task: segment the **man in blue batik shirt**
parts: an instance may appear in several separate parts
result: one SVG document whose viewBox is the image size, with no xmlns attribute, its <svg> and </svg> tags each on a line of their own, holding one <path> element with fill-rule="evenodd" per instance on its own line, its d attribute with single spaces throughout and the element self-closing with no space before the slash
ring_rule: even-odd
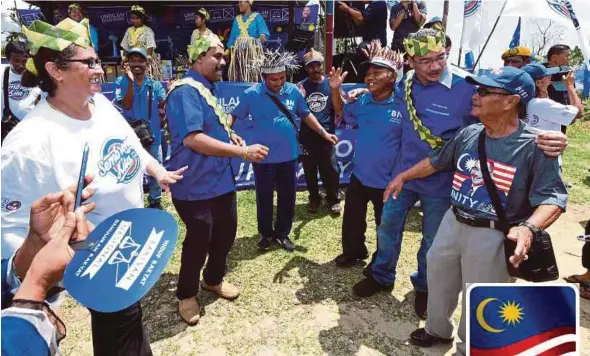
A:
<svg viewBox="0 0 590 356">
<path fill-rule="evenodd" d="M 258 245 L 261 250 L 268 250 L 274 239 L 286 250 L 292 251 L 296 248 L 289 237 L 291 230 L 294 213 L 297 183 L 297 165 L 300 152 L 297 134 L 300 125 L 298 121 L 306 124 L 322 138 L 332 144 L 337 144 L 337 137 L 325 130 L 308 108 L 306 101 L 296 85 L 286 82 L 287 71 L 296 68 L 296 55 L 289 53 L 267 51 L 261 68 L 263 83 L 256 84 L 245 91 L 232 114 L 233 118 L 244 119 L 251 115 L 254 124 L 253 133 L 255 140 L 269 148 L 269 153 L 264 162 L 254 164 L 258 227 L 261 238 Z M 277 216 L 273 229 L 273 194 L 275 186 L 277 190 Z"/>
<path fill-rule="evenodd" d="M 394 172 L 399 173 L 411 167 L 441 147 L 444 142 L 450 140 L 460 128 L 476 122 L 476 118 L 471 115 L 472 105 L 471 99 L 476 89 L 465 81 L 466 73 L 456 68 L 447 66 L 445 34 L 434 29 L 424 29 L 410 35 L 405 45 L 410 64 L 414 69 L 403 78 L 396 92 L 400 100 L 404 100 L 401 110 L 402 124 L 402 150 Z M 416 292 L 414 309 L 419 317 L 425 318 L 428 296 L 426 254 L 431 246 L 445 212 L 449 209 L 453 176 L 451 171 L 442 171 L 425 178 L 417 179 L 407 182 L 396 199 L 384 195 L 385 202 L 381 223 L 377 230 L 378 251 L 369 277 L 355 285 L 355 292 L 358 296 L 367 297 L 381 290 L 393 287 L 396 279 L 396 267 L 400 252 L 405 222 L 411 208 L 419 200 L 423 209 L 422 240 L 417 256 L 418 269 L 410 278 Z M 546 142 L 544 134 L 540 134 L 538 146 L 548 154 L 556 154 L 565 148 L 565 137 L 554 135 Z"/>
<path fill-rule="evenodd" d="M 241 146 L 242 140 L 230 130 L 231 122 L 215 98 L 215 88 L 213 83 L 220 80 L 225 62 L 223 58 L 223 45 L 216 35 L 196 40 L 189 47 L 189 56 L 192 66 L 185 77 L 172 83 L 166 102 L 166 110 L 171 138 L 171 156 L 169 166 L 174 167 L 188 166 L 181 184 L 171 187 L 173 205 L 186 227 L 186 235 L 183 244 L 178 284 L 176 295 L 179 300 L 179 314 L 188 325 L 195 325 L 200 319 L 200 308 L 196 297 L 199 289 L 199 280 L 203 266 L 207 263 L 203 272 L 202 288 L 228 300 L 236 299 L 240 294 L 238 288 L 223 280 L 226 272 L 226 259 L 236 237 L 237 225 L 237 206 L 234 175 L 230 162 L 230 157 L 240 157 L 252 162 L 261 162 L 267 155 L 269 149 L 261 145 Z"/>
<path fill-rule="evenodd" d="M 147 61 L 147 54 L 144 49 L 138 48 L 132 48 L 128 54 L 128 66 L 125 75 L 118 77 L 115 82 L 116 88 L 116 99 L 123 109 L 123 115 L 128 121 L 145 120 L 149 125 L 154 140 L 150 147 L 145 147 L 150 153 L 155 158 L 162 164 L 162 158 L 161 141 L 162 135 L 160 134 L 161 120 L 159 109 L 163 104 L 166 92 L 162 84 L 146 75 Z M 162 191 L 156 179 L 149 177 L 149 195 L 148 200 L 150 208 L 154 208 L 161 209 L 161 197 Z"/>
</svg>

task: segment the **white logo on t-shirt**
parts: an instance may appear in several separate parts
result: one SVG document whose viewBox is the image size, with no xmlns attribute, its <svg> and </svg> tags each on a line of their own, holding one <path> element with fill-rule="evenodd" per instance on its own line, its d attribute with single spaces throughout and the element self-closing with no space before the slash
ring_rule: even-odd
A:
<svg viewBox="0 0 590 356">
<path fill-rule="evenodd" d="M 306 100 L 306 101 L 311 111 L 316 113 L 320 112 L 324 110 L 326 106 L 328 98 L 329 97 L 320 92 L 313 92 Z"/>
</svg>

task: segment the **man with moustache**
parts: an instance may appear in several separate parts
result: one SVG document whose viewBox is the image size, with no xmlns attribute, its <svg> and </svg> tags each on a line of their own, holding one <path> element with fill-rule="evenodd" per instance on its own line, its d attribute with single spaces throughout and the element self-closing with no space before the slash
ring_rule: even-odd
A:
<svg viewBox="0 0 590 356">
<path fill-rule="evenodd" d="M 246 119 L 250 114 L 253 122 L 253 138 L 269 148 L 269 153 L 264 162 L 254 164 L 257 211 L 258 230 L 261 237 L 258 244 L 259 249 L 268 250 L 274 240 L 288 252 L 294 251 L 295 246 L 289 237 L 295 209 L 297 181 L 297 166 L 300 150 L 297 135 L 300 126 L 306 125 L 331 145 L 337 144 L 338 138 L 326 130 L 309 110 L 304 98 L 296 85 L 286 82 L 287 74 L 298 68 L 296 55 L 289 52 L 267 50 L 263 56 L 259 57 L 253 66 L 260 69 L 263 81 L 245 90 L 238 105 L 232 111 L 232 119 Z M 275 223 L 273 227 L 273 199 L 275 187 L 277 191 L 277 211 Z"/>
<path fill-rule="evenodd" d="M 409 168 L 442 147 L 445 141 L 450 140 L 460 128 L 478 121 L 471 114 L 472 104 L 470 99 L 474 93 L 474 87 L 465 81 L 466 73 L 455 67 L 447 66 L 445 34 L 434 29 L 422 29 L 416 33 L 411 34 L 404 43 L 410 64 L 414 70 L 407 73 L 396 92 L 398 99 L 404 101 L 400 110 L 402 126 L 402 147 L 410 147 L 401 151 L 395 171 L 401 172 Z M 406 182 L 396 199 L 383 195 L 384 205 L 381 223 L 377 229 L 378 250 L 369 276 L 355 285 L 353 289 L 357 296 L 367 297 L 379 291 L 393 288 L 396 278 L 396 267 L 400 252 L 405 222 L 411 208 L 419 200 L 423 209 L 422 240 L 417 256 L 418 269 L 410 278 L 416 292 L 414 306 L 416 314 L 425 319 L 428 296 L 426 255 L 433 241 L 443 216 L 450 206 L 450 194 L 453 178 L 451 171 L 442 171 L 427 177 Z M 547 154 L 555 156 L 565 149 L 566 143 L 565 136 L 561 135 L 541 133 L 537 137 L 537 145 Z"/>
<path fill-rule="evenodd" d="M 123 109 L 123 116 L 130 122 L 137 120 L 144 120 L 148 125 L 152 134 L 153 142 L 149 147 L 145 147 L 156 160 L 161 163 L 163 160 L 161 146 L 161 141 L 162 135 L 160 134 L 161 122 L 161 117 L 158 109 L 163 106 L 166 91 L 160 82 L 152 79 L 147 73 L 147 52 L 141 48 L 132 48 L 128 53 L 128 62 L 126 65 L 125 75 L 118 77 L 115 82 L 115 93 L 116 99 Z M 162 190 L 155 178 L 149 176 L 149 194 L 148 198 L 149 208 L 162 209 L 161 204 L 161 198 Z"/>
<path fill-rule="evenodd" d="M 195 40 L 188 48 L 188 56 L 192 66 L 184 78 L 176 81 L 171 85 L 165 108 L 170 130 L 172 152 L 170 160 L 170 167 L 189 167 L 184 175 L 183 183 L 171 189 L 173 204 L 186 227 L 186 236 L 183 243 L 177 293 L 179 313 L 186 324 L 195 325 L 200 319 L 200 308 L 197 299 L 201 270 L 207 261 L 200 284 L 202 288 L 228 300 L 236 299 L 240 293 L 237 287 L 223 280 L 226 270 L 226 258 L 235 240 L 237 228 L 237 207 L 234 175 L 230 162 L 230 157 L 239 157 L 252 162 L 261 162 L 268 155 L 268 148 L 257 144 L 246 146 L 234 144 L 242 141 L 231 129 L 231 120 L 216 99 L 214 83 L 221 80 L 222 70 L 225 65 L 223 45 L 216 35 Z"/>
<path fill-rule="evenodd" d="M 299 137 L 305 151 L 301 158 L 305 175 L 306 183 L 309 194 L 308 211 L 316 214 L 321 204 L 321 199 L 318 186 L 318 169 L 326 194 L 326 201 L 330 209 L 330 213 L 334 215 L 340 215 L 341 211 L 340 200 L 338 192 L 339 184 L 339 175 L 336 160 L 334 145 L 330 144 L 306 125 L 302 125 Z M 315 116 L 324 129 L 331 134 L 335 134 L 335 120 L 331 97 L 331 91 L 328 78 L 323 75 L 323 55 L 312 48 L 304 57 L 304 63 L 308 78 L 297 84 L 300 90 L 304 96 L 310 110 Z"/>
<path fill-rule="evenodd" d="M 358 127 L 353 165 L 354 169 L 346 193 L 342 230 L 342 254 L 336 257 L 335 264 L 341 267 L 349 267 L 368 257 L 368 251 L 365 245 L 365 239 L 367 206 L 369 202 L 373 203 L 376 226 L 380 224 L 383 205 L 382 198 L 385 188 L 393 176 L 393 170 L 399 153 L 402 130 L 402 125 L 399 112 L 402 101 L 396 100 L 395 93 L 396 72 L 402 68 L 403 62 L 401 54 L 382 47 L 378 41 L 373 41 L 367 50 L 363 50 L 369 59 L 367 72 L 365 79 L 368 91 L 359 96 L 355 103 L 343 103 L 340 92 L 340 88 L 347 74 L 333 68 L 330 77 L 331 96 L 336 115 L 343 115 L 347 124 Z"/>
<path fill-rule="evenodd" d="M 509 66 L 517 68 L 521 68 L 530 63 L 531 63 L 532 50 L 530 48 L 523 46 L 517 46 L 519 47 L 510 48 L 503 52 L 501 57 L 504 62 L 504 66 Z"/>
</svg>

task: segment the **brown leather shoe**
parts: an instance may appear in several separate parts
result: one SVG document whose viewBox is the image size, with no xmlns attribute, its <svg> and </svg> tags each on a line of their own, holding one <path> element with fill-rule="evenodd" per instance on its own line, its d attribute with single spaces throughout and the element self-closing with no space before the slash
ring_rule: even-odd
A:
<svg viewBox="0 0 590 356">
<path fill-rule="evenodd" d="M 190 325 L 194 325 L 197 324 L 200 318 L 200 308 L 198 303 L 196 297 L 191 297 L 193 298 L 189 298 L 181 300 L 180 299 L 178 309 L 180 315 L 185 322 Z"/>
<path fill-rule="evenodd" d="M 239 297 L 240 293 L 239 289 L 228 282 L 222 281 L 219 285 L 213 286 L 208 286 L 203 279 L 201 282 L 201 287 L 205 290 L 215 293 L 220 297 L 229 300 L 233 300 Z"/>
</svg>

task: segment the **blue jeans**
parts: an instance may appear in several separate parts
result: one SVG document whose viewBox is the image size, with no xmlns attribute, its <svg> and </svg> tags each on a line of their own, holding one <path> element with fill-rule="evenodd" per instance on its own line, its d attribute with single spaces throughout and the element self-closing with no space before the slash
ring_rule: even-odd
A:
<svg viewBox="0 0 590 356">
<path fill-rule="evenodd" d="M 258 230 L 261 235 L 267 237 L 277 237 L 281 238 L 288 237 L 290 233 L 294 214 L 296 194 L 296 178 L 297 160 L 280 163 L 258 164 L 253 164 L 255 176 L 255 184 L 257 207 Z M 273 198 L 275 187 L 277 191 L 277 215 L 273 230 Z"/>
<path fill-rule="evenodd" d="M 157 181 L 154 177 L 148 176 L 149 186 L 149 193 L 148 202 L 151 204 L 161 199 L 162 190 Z M 151 155 L 160 163 L 162 163 L 162 154 L 161 145 L 158 143 L 154 143 L 148 150 Z"/>
<path fill-rule="evenodd" d="M 377 229 L 378 249 L 372 269 L 373 278 L 384 286 L 393 286 L 396 278 L 396 266 L 398 261 L 402 243 L 402 236 L 406 220 L 409 212 L 415 203 L 420 200 L 423 211 L 423 219 L 422 228 L 423 238 L 417 255 L 418 271 L 413 273 L 410 278 L 416 291 L 427 291 L 427 274 L 426 255 L 432 243 L 444 215 L 450 206 L 450 198 L 435 198 L 404 189 L 396 199 L 390 198 L 384 205 L 381 222 Z"/>
</svg>

